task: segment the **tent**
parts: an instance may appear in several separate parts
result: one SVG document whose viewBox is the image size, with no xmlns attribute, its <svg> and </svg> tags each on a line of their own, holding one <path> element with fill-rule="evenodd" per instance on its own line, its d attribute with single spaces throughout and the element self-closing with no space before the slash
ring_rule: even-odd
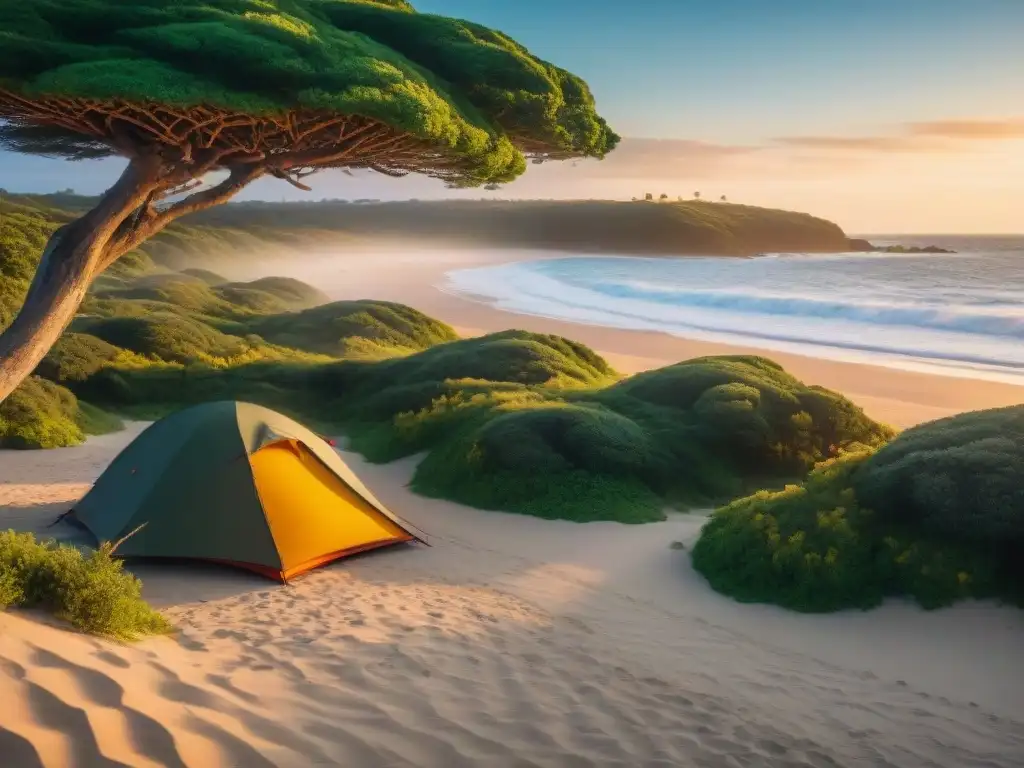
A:
<svg viewBox="0 0 1024 768">
<path fill-rule="evenodd" d="M 320 437 L 289 418 L 261 406 L 224 400 L 187 408 L 152 424 L 118 455 L 69 515 L 93 534 L 97 540 L 115 542 L 115 553 L 122 557 L 192 558 L 230 563 L 282 581 L 349 554 L 420 539 L 366 489 L 339 455 Z"/>
</svg>

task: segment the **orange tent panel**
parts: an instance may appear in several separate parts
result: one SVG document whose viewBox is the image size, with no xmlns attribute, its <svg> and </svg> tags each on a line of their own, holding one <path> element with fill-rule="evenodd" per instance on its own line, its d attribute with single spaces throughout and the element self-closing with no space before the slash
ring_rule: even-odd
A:
<svg viewBox="0 0 1024 768">
<path fill-rule="evenodd" d="M 298 441 L 286 440 L 265 445 L 249 457 L 257 491 L 282 564 L 280 578 L 287 579 L 327 562 L 358 552 L 411 540 L 412 536 L 377 510 L 351 489 Z"/>
</svg>

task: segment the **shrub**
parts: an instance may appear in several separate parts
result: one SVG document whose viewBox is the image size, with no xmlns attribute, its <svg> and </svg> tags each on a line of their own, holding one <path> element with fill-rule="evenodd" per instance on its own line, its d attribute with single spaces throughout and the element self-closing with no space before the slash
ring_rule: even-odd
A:
<svg viewBox="0 0 1024 768">
<path fill-rule="evenodd" d="M 121 562 L 113 557 L 111 545 L 106 544 L 86 556 L 78 548 L 47 542 L 37 542 L 31 533 L 0 532 L 0 606 L 43 607 L 83 631 L 131 640 L 142 634 L 164 633 L 171 630 L 165 618 L 151 608 L 141 597 L 141 582 L 133 575 L 123 571 Z"/>
<path fill-rule="evenodd" d="M 47 380 L 32 376 L 27 379 L 7 398 L 0 405 L 0 448 L 50 448 L 76 445 L 84 439 L 84 434 L 76 419 L 78 407 L 76 398 L 70 391 Z"/>
<path fill-rule="evenodd" d="M 1024 604 L 1024 539 L 1020 538 L 1024 507 L 1017 505 L 1022 489 L 1019 470 L 1013 479 L 1004 474 L 1006 466 L 1021 466 L 1024 445 L 1003 439 L 1019 431 L 1024 407 L 957 416 L 913 429 L 876 451 L 863 450 L 821 463 L 802 485 L 793 485 L 780 492 L 761 491 L 718 510 L 705 526 L 693 551 L 693 563 L 715 589 L 743 601 L 771 602 L 806 612 L 875 607 L 887 596 L 910 596 L 929 609 L 968 597 L 996 597 Z"/>
<path fill-rule="evenodd" d="M 884 511 L 891 517 L 929 534 L 982 546 L 1016 546 L 1020 559 L 1024 557 L 1024 405 L 1003 408 L 968 413 L 928 423 L 906 431 L 898 439 L 878 451 L 857 475 L 854 485 L 859 496 L 870 506 Z"/>
<path fill-rule="evenodd" d="M 57 383 L 74 382 L 83 381 L 120 356 L 123 350 L 97 337 L 88 334 L 71 332 L 63 335 L 51 349 L 35 371 L 37 375 Z"/>
<path fill-rule="evenodd" d="M 89 333 L 113 345 L 165 361 L 182 363 L 212 358 L 225 358 L 241 354 L 249 347 L 243 340 L 223 333 L 201 321 L 171 314 L 153 314 L 142 317 L 118 317 L 92 321 L 86 327 Z"/>
<path fill-rule="evenodd" d="M 705 358 L 654 371 L 602 389 L 599 385 L 611 380 L 611 368 L 590 350 L 554 337 L 511 332 L 443 345 L 409 357 L 365 366 L 359 373 L 348 367 L 347 395 L 338 401 L 341 418 L 351 425 L 353 447 L 377 462 L 429 451 L 413 477 L 414 490 L 486 508 L 579 520 L 608 519 L 634 523 L 662 519 L 666 504 L 693 504 L 733 497 L 760 480 L 800 477 L 816 460 L 835 453 L 842 446 L 878 443 L 891 433 L 838 395 L 806 387 L 769 361 L 758 358 Z"/>
<path fill-rule="evenodd" d="M 196 278 L 211 286 L 217 286 L 229 282 L 228 279 L 212 271 L 200 268 L 188 268 L 181 270 L 181 274 Z"/>
<path fill-rule="evenodd" d="M 86 434 L 100 434 L 120 429 L 122 425 L 118 419 L 94 407 L 79 401 L 71 391 L 48 380 L 32 375 L 0 404 L 0 448 L 21 449 L 64 447 L 79 444 Z"/>
<path fill-rule="evenodd" d="M 390 302 L 365 301 L 339 301 L 298 312 L 255 318 L 246 322 L 246 329 L 276 344 L 342 357 L 380 358 L 412 353 L 459 338 L 450 327 L 407 306 Z"/>
<path fill-rule="evenodd" d="M 215 293 L 225 300 L 237 305 L 258 311 L 279 311 L 308 308 L 328 302 L 330 298 L 318 289 L 297 279 L 277 276 L 267 277 L 244 283 L 222 283 L 214 289 Z"/>
</svg>

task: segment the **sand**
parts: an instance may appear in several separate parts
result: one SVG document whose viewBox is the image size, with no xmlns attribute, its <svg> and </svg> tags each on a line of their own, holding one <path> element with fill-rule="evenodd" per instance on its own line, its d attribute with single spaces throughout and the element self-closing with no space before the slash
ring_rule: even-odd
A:
<svg viewBox="0 0 1024 768">
<path fill-rule="evenodd" d="M 406 487 L 416 460 L 375 467 L 345 453 L 381 500 L 432 534 L 432 547 L 404 546 L 333 564 L 284 587 L 224 566 L 135 565 L 149 599 L 166 610 L 179 629 L 177 636 L 124 645 L 76 634 L 43 617 L 17 612 L 0 615 L 0 751 L 4 765 L 21 766 L 451 766 L 1019 766 L 1024 762 L 1024 611 L 971 603 L 931 613 L 901 602 L 866 613 L 803 616 L 766 606 L 742 606 L 712 592 L 671 542 L 692 546 L 703 518 L 691 513 L 652 525 L 574 524 L 469 509 L 447 502 L 416 497 Z M 0 526 L 64 535 L 64 525 L 46 529 L 143 425 L 66 450 L 0 454 Z"/>
<path fill-rule="evenodd" d="M 347 257 L 334 254 L 317 262 L 311 259 L 260 265 L 265 272 L 285 273 L 310 281 L 335 299 L 377 298 L 403 302 L 454 326 L 464 337 L 513 328 L 559 334 L 584 343 L 601 353 L 619 372 L 630 374 L 704 355 L 725 354 L 762 354 L 774 359 L 802 380 L 842 392 L 876 419 L 900 428 L 966 411 L 1024 403 L 1024 387 L 997 382 L 941 376 L 872 365 L 824 360 L 800 355 L 680 338 L 657 332 L 612 329 L 501 311 L 483 302 L 443 292 L 445 271 L 513 261 L 551 257 L 543 252 L 511 250 L 428 250 L 406 246 L 397 252 L 359 253 Z"/>
<path fill-rule="evenodd" d="M 932 613 L 898 601 L 873 611 L 806 617 L 768 606 L 741 605 L 713 592 L 671 543 L 693 546 L 704 516 L 673 514 L 666 522 L 646 525 L 578 524 L 474 510 L 413 495 L 407 488 L 416 459 L 376 467 L 344 454 L 382 501 L 431 534 L 432 547 L 402 546 L 332 564 L 285 587 L 231 568 L 192 564 L 132 566 L 145 582 L 144 594 L 174 620 L 178 634 L 125 645 L 74 633 L 51 619 L 22 611 L 0 614 L 0 765 L 21 766 L 394 766 L 623 766 L 729 766 L 931 766 L 1005 768 L 1024 766 L 1024 611 L 972 602 Z M 626 372 L 705 352 L 702 345 L 652 334 L 607 331 L 509 315 L 440 293 L 430 286 L 458 255 L 443 263 L 354 268 L 318 282 L 340 297 L 377 296 L 407 301 L 464 329 L 483 331 L 512 326 L 549 329 L 588 341 Z M 144 424 L 64 450 L 0 453 L 0 527 L 67 536 L 69 526 L 44 527 L 71 505 Z M 1019 390 L 779 355 L 799 375 L 846 391 L 875 415 L 899 424 L 1019 397 Z"/>
</svg>

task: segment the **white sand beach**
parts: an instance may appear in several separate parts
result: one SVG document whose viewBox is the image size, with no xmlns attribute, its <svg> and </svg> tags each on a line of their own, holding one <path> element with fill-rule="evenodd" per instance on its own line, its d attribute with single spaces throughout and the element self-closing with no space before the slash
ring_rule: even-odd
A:
<svg viewBox="0 0 1024 768">
<path fill-rule="evenodd" d="M 464 337 L 514 328 L 561 335 L 583 343 L 600 352 L 619 372 L 630 374 L 705 355 L 728 354 L 761 354 L 775 360 L 803 381 L 839 391 L 864 408 L 871 417 L 900 428 L 966 411 L 1024 403 L 1024 386 L 994 381 L 951 377 L 875 365 L 822 359 L 784 352 L 682 338 L 659 332 L 616 329 L 502 311 L 484 302 L 443 291 L 448 271 L 563 255 L 538 251 L 458 248 L 434 249 L 405 245 L 382 251 L 353 249 L 349 252 L 332 252 L 322 258 L 292 258 L 256 265 L 258 274 L 287 274 L 310 282 L 335 299 L 385 299 L 404 303 L 452 325 Z"/>
<path fill-rule="evenodd" d="M 806 617 L 767 606 L 739 605 L 711 591 L 671 541 L 694 542 L 702 516 L 676 514 L 664 523 L 639 526 L 556 522 L 475 510 L 415 496 L 406 488 L 415 460 L 374 467 L 345 454 L 379 498 L 431 535 L 432 546 L 403 546 L 335 563 L 284 586 L 226 567 L 179 564 L 135 566 L 149 599 L 169 613 L 179 633 L 126 645 L 74 633 L 38 615 L 0 613 L 0 749 L 5 765 L 22 766 L 468 766 L 1020 766 L 1024 760 L 1024 612 L 984 603 L 931 612 L 897 602 L 874 611 Z M 0 454 L 0 526 L 40 531 L 73 501 L 143 426 L 135 423 L 129 430 L 68 449 Z"/>
<path fill-rule="evenodd" d="M 223 566 L 188 564 L 132 566 L 145 582 L 144 595 L 173 619 L 178 634 L 125 645 L 74 633 L 45 617 L 19 612 L 0 613 L 0 764 L 14 766 L 351 766 L 355 768 L 493 766 L 704 766 L 711 768 L 769 766 L 1020 767 L 1024 759 L 1024 612 L 989 604 L 965 604 L 932 613 L 895 601 L 873 611 L 810 616 L 761 605 L 741 605 L 713 592 L 672 542 L 692 546 L 704 518 L 674 513 L 667 522 L 638 526 L 607 523 L 575 524 L 476 510 L 416 496 L 407 489 L 415 460 L 377 467 L 345 454 L 376 495 L 402 516 L 431 534 L 431 546 L 402 546 L 334 563 L 285 586 Z M 403 301 L 473 334 L 514 326 L 563 334 L 592 345 L 626 373 L 728 348 L 654 334 L 610 330 L 506 314 L 436 290 L 445 270 L 467 264 L 468 254 L 413 262 L 342 263 L 318 276 L 296 273 L 340 298 L 377 297 Z M 844 391 L 877 418 L 902 426 L 964 410 L 1024 401 L 1022 388 L 772 354 L 801 378 Z M 133 424 L 125 432 L 92 439 L 84 446 L 48 451 L 0 452 L 0 526 L 53 534 L 45 526 L 74 502 L 143 425 Z"/>
</svg>

